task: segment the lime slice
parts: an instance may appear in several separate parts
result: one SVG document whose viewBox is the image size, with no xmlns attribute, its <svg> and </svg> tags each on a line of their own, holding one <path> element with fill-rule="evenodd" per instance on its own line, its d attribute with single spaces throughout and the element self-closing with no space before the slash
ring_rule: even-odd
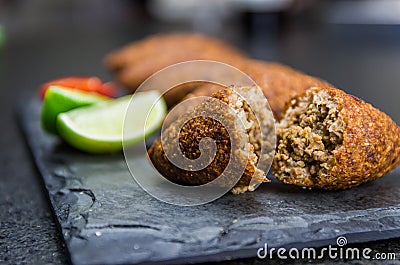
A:
<svg viewBox="0 0 400 265">
<path fill-rule="evenodd" d="M 131 95 L 81 108 L 60 114 L 57 121 L 57 129 L 66 142 L 78 149 L 91 153 L 107 153 L 121 150 L 123 146 L 122 141 L 125 144 L 133 144 L 143 140 L 146 136 L 151 134 L 160 127 L 166 113 L 166 104 L 158 92 L 153 91 L 137 93 L 131 97 Z M 134 120 L 127 121 L 124 133 L 124 120 L 129 104 L 134 104 L 134 109 L 138 114 L 134 116 Z"/>
<path fill-rule="evenodd" d="M 98 94 L 69 89 L 69 88 L 58 87 L 56 86 L 51 86 L 46 92 L 42 107 L 41 115 L 41 119 L 42 127 L 47 131 L 53 133 L 57 133 L 56 124 L 58 115 L 63 112 L 69 111 L 76 108 L 89 105 L 103 101 L 108 100 L 109 98 Z"/>
</svg>

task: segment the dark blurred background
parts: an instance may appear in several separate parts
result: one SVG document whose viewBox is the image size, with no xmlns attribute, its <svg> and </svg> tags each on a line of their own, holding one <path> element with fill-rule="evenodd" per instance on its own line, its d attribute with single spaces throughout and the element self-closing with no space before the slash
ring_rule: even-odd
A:
<svg viewBox="0 0 400 265">
<path fill-rule="evenodd" d="M 325 79 L 348 92 L 366 100 L 389 114 L 396 122 L 400 122 L 400 0 L 247 0 L 153 0 L 149 1 L 137 0 L 57 0 L 0 0 L 0 109 L 2 133 L 0 139 L 1 152 L 0 211 L 0 262 L 5 261 L 12 263 L 31 263 L 66 262 L 66 256 L 46 199 L 40 178 L 36 172 L 16 121 L 17 103 L 36 93 L 36 89 L 41 83 L 56 78 L 71 75 L 96 75 L 110 81 L 112 77 L 105 69 L 101 61 L 108 52 L 130 42 L 154 33 L 183 31 L 200 32 L 219 37 L 238 46 L 255 58 L 282 62 L 305 72 Z M 384 249 L 391 248 L 400 253 L 398 242 L 386 241 L 377 244 Z"/>
<path fill-rule="evenodd" d="M 5 33 L 5 45 L 2 52 L 2 71 L 7 89 L 20 90 L 33 89 L 43 81 L 66 75 L 99 75 L 110 79 L 102 64 L 102 58 L 109 51 L 127 43 L 153 33 L 176 31 L 195 31 L 217 36 L 233 43 L 246 51 L 255 58 L 282 62 L 309 73 L 326 79 L 332 83 L 371 102 L 391 115 L 396 121 L 400 123 L 400 104 L 396 104 L 399 93 L 397 87 L 400 64 L 400 0 L 355 0 L 351 1 L 291 0 L 222 0 L 218 1 L 176 0 L 157 0 L 141 1 L 115 0 L 111 1 L 85 0 L 54 1 L 48 0 L 0 0 L 0 21 Z"/>
</svg>

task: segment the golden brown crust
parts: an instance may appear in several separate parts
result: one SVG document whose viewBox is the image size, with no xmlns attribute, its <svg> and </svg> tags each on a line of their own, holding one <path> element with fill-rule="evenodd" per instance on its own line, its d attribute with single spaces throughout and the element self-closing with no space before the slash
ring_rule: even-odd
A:
<svg viewBox="0 0 400 265">
<path fill-rule="evenodd" d="M 157 34 L 132 43 L 107 55 L 104 61 L 107 68 L 115 73 L 117 81 L 132 91 L 135 91 L 138 86 L 148 77 L 158 71 L 170 65 L 181 62 L 192 60 L 214 60 L 229 63 L 233 63 L 241 58 L 245 57 L 244 52 L 224 42 L 217 39 L 199 34 L 181 33 L 176 33 L 172 34 Z"/>
<path fill-rule="evenodd" d="M 331 190 L 344 189 L 350 188 L 375 179 L 379 178 L 393 169 L 400 163 L 400 129 L 387 115 L 360 99 L 335 88 L 311 88 L 315 91 L 326 90 L 341 110 L 340 114 L 345 124 L 343 132 L 343 140 L 334 153 L 334 165 L 325 177 L 321 178 L 316 178 L 310 182 L 308 177 L 303 179 L 288 177 L 283 177 L 279 171 L 278 161 L 274 161 L 273 167 L 275 175 L 285 183 L 308 187 Z M 299 98 L 305 95 L 305 93 L 295 97 Z"/>
<path fill-rule="evenodd" d="M 336 165 L 332 170 L 331 175 L 333 179 L 328 182 L 340 189 L 349 188 L 379 178 L 393 169 L 400 163 L 400 129 L 394 121 L 384 113 L 362 100 L 354 96 L 347 94 L 339 89 L 329 88 L 328 91 L 343 107 L 343 118 L 346 124 L 343 136 L 343 145 L 335 155 Z"/>
</svg>

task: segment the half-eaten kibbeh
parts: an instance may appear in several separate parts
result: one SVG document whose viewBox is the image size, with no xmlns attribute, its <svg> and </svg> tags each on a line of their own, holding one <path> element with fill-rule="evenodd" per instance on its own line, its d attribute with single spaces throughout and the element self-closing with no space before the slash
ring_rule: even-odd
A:
<svg viewBox="0 0 400 265">
<path fill-rule="evenodd" d="M 350 188 L 378 178 L 395 168 L 400 163 L 400 129 L 387 115 L 360 99 L 335 88 L 318 88 L 314 87 L 295 97 L 290 103 L 277 127 L 277 152 L 272 166 L 274 175 L 287 184 L 292 184 L 304 187 L 333 190 Z"/>
<path fill-rule="evenodd" d="M 155 141 L 148 153 L 151 160 L 156 169 L 167 179 L 178 184 L 187 185 L 201 185 L 211 182 L 224 172 L 231 160 L 235 160 L 233 166 L 228 175 L 240 175 L 240 180 L 236 183 L 237 178 L 233 179 L 229 176 L 220 182 L 218 186 L 232 186 L 231 192 L 236 194 L 254 190 L 258 184 L 270 181 L 265 177 L 273 158 L 276 140 L 273 115 L 260 89 L 255 87 L 232 87 L 224 88 L 215 93 L 210 100 L 205 101 L 193 110 L 185 113 L 168 127 L 162 134 L 163 140 L 159 139 Z M 216 146 L 215 158 L 206 167 L 199 170 L 187 170 L 173 164 L 169 158 L 179 156 L 179 152 L 192 161 L 200 157 L 201 153 L 200 141 L 205 138 L 214 139 Z M 174 149 L 174 139 L 179 139 L 179 151 L 175 151 L 168 157 L 166 152 Z M 241 135 L 238 129 L 238 123 L 242 123 L 245 135 Z M 224 105 L 229 106 L 234 112 L 223 111 Z M 219 120 L 209 116 L 210 114 L 215 117 L 219 116 L 219 119 L 224 120 L 224 125 Z M 240 168 L 239 164 L 243 165 L 244 173 Z M 179 125 L 185 120 L 184 125 Z"/>
</svg>

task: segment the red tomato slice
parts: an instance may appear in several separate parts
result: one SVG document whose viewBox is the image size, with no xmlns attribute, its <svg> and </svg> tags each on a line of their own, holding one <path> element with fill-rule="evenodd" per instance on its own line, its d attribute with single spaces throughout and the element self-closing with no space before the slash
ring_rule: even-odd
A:
<svg viewBox="0 0 400 265">
<path fill-rule="evenodd" d="M 48 87 L 53 85 L 60 86 L 73 89 L 77 89 L 89 92 L 95 92 L 106 96 L 113 97 L 117 96 L 118 90 L 116 86 L 112 83 L 103 83 L 101 79 L 97 77 L 65 77 L 63 78 L 57 79 L 47 82 L 41 86 L 39 93 L 42 100 L 48 88 Z"/>
<path fill-rule="evenodd" d="M 106 82 L 108 83 L 103 83 L 101 87 L 97 92 L 104 95 L 111 97 L 114 97 L 118 96 L 119 92 L 120 92 L 116 85 L 112 82 Z"/>
</svg>

